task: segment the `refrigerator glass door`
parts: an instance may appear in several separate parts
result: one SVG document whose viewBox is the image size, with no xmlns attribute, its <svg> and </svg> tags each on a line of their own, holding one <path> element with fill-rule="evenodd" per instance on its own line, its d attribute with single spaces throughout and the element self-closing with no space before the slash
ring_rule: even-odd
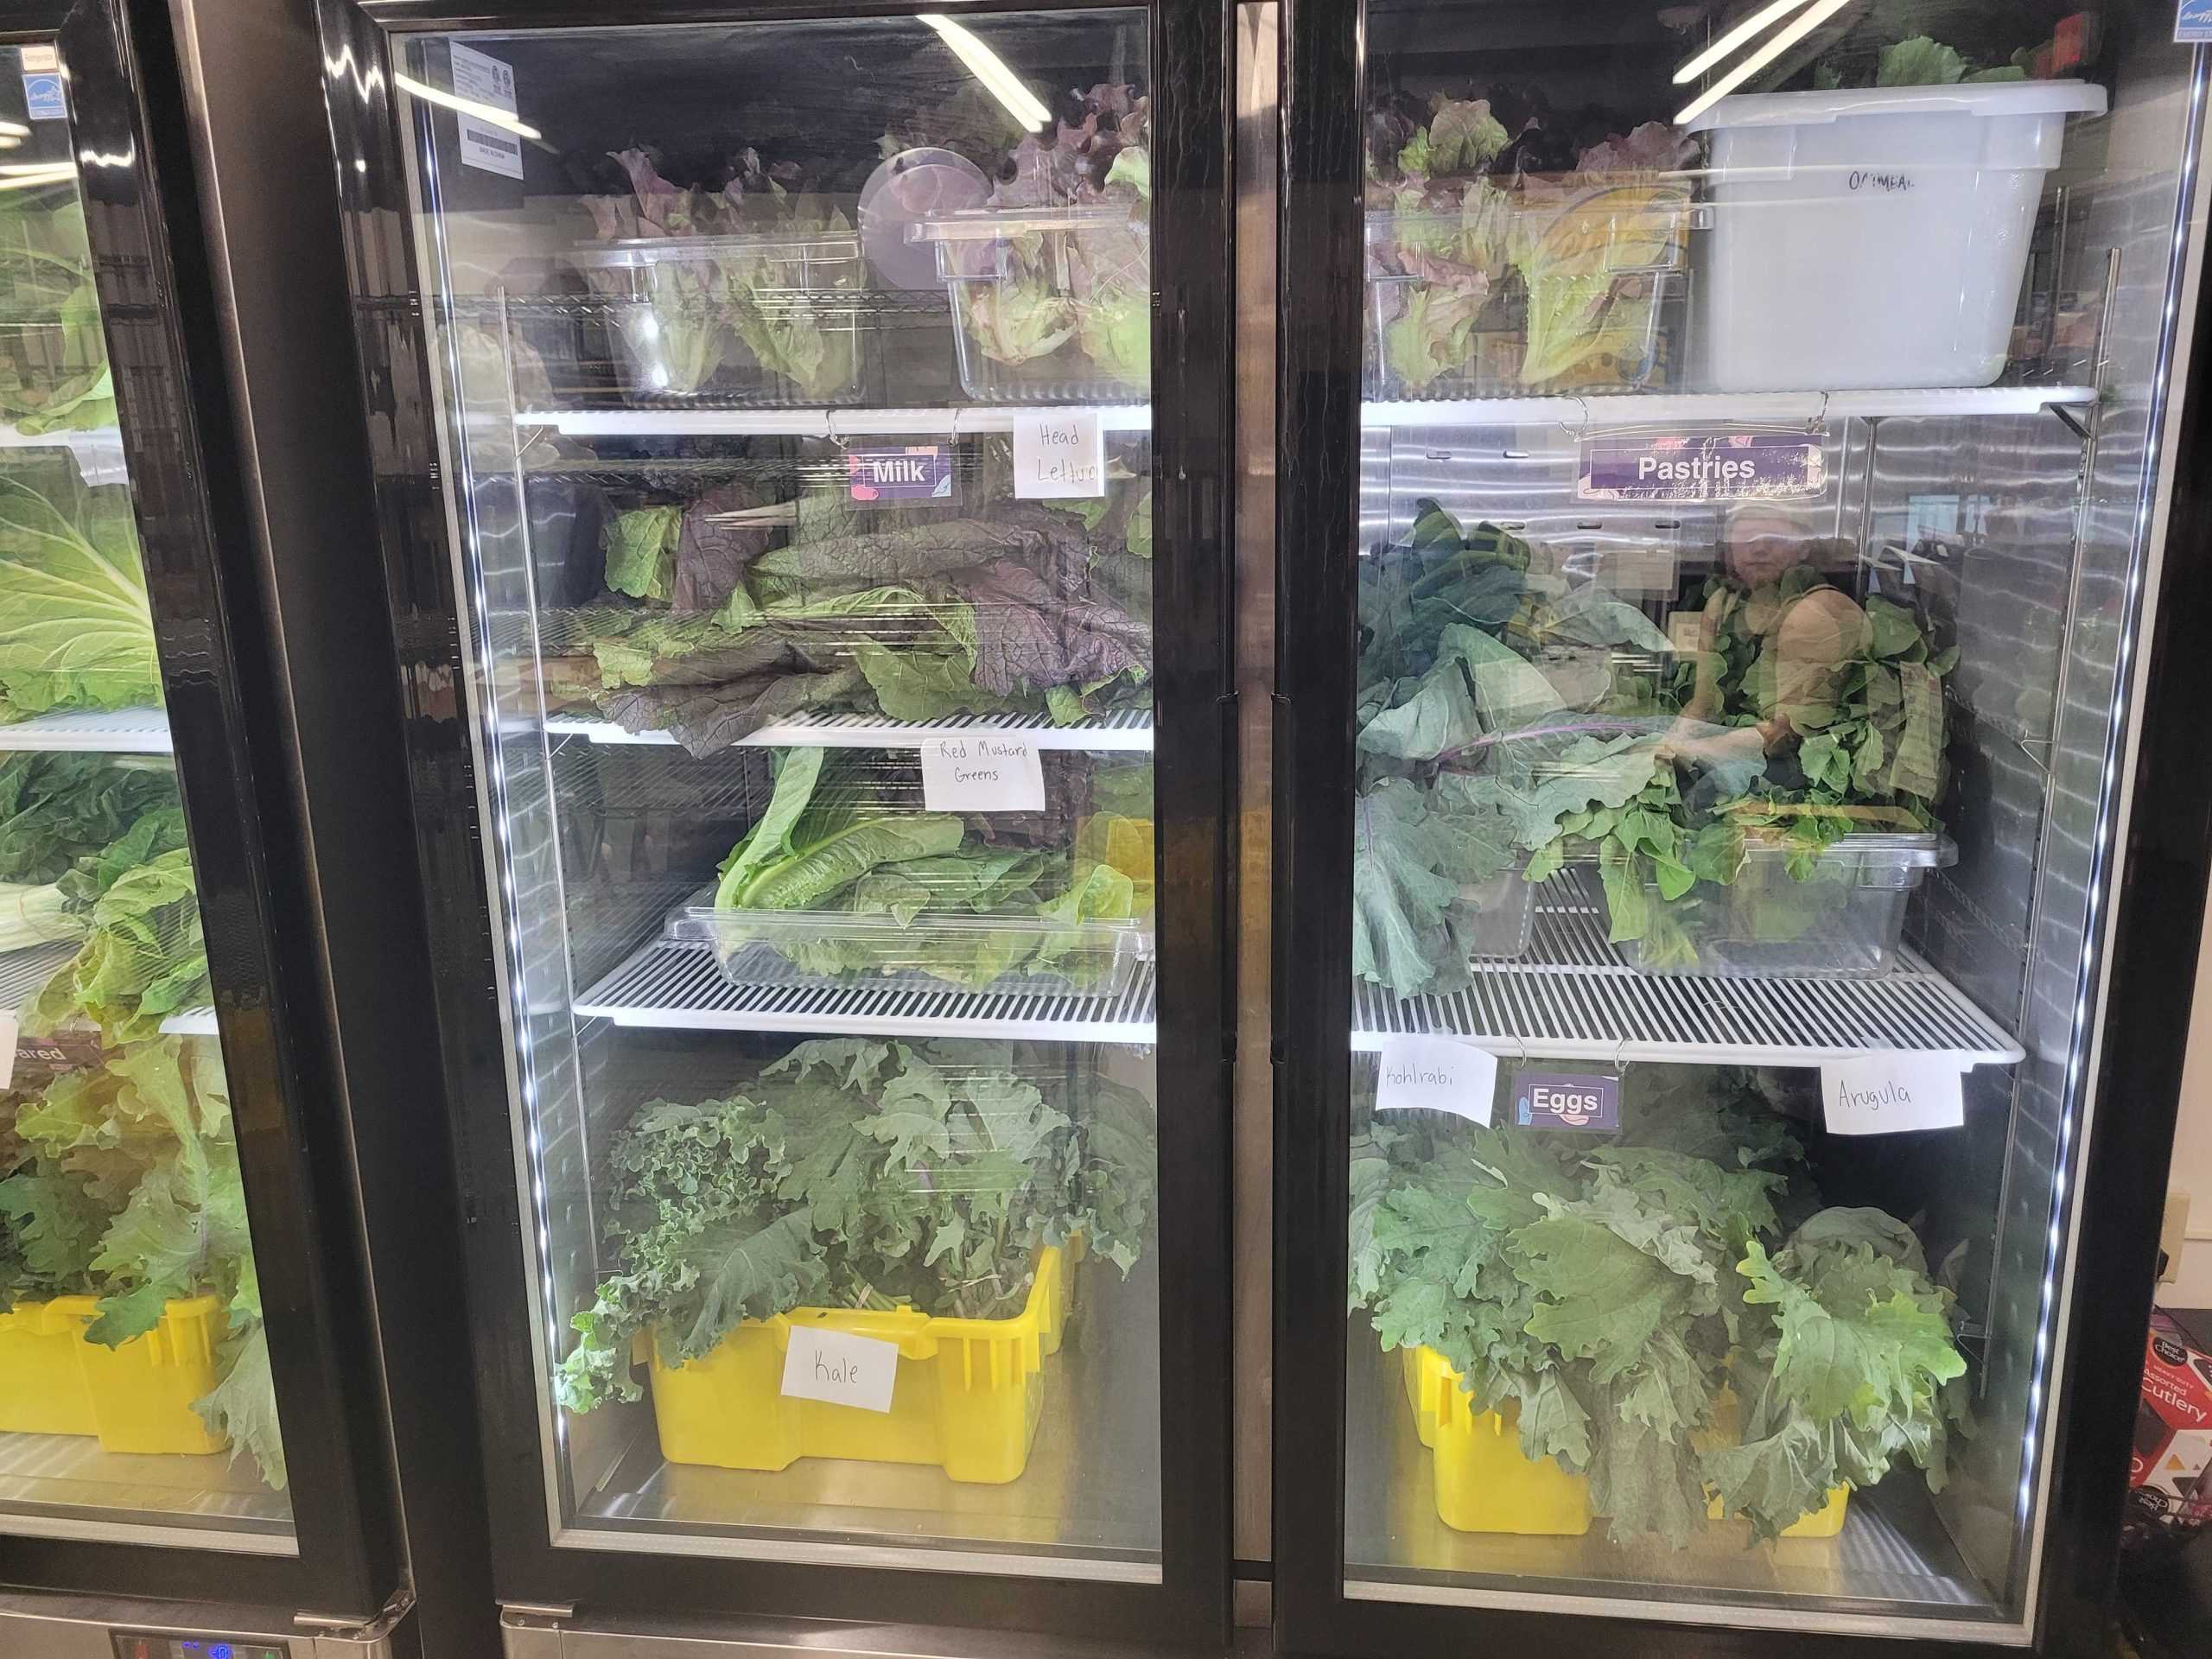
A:
<svg viewBox="0 0 2212 1659">
<path fill-rule="evenodd" d="M 394 37 L 457 570 L 509 1065 L 546 1518 L 556 1546 L 1160 1581 L 1161 1276 L 1155 1242 L 1149 31 L 1142 10 L 1092 10 Z"/>
<path fill-rule="evenodd" d="M 1363 256 L 1358 417 L 1356 517 L 1357 619 L 1349 786 L 1351 1038 L 1344 1594 L 1351 1600 L 1603 1612 L 1697 1622 L 2023 1641 L 2043 1569 L 2054 1374 L 2069 1295 L 2069 1205 L 2124 734 L 2132 608 L 2155 548 L 2156 469 L 2198 106 L 2194 57 L 2158 32 L 2062 7 L 1369 3 L 1359 40 Z"/>
<path fill-rule="evenodd" d="M 52 40 L 0 47 L 0 1534 L 296 1554 L 283 1443 L 196 885 L 156 648 L 159 588 L 149 594 L 95 280 L 61 52 Z"/>
</svg>

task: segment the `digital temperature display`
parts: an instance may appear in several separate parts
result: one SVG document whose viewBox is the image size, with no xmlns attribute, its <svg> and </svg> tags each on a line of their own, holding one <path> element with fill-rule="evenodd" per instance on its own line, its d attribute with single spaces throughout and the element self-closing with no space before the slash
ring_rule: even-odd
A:
<svg viewBox="0 0 2212 1659">
<path fill-rule="evenodd" d="M 289 1644 L 273 1644 L 265 1639 L 208 1635 L 188 1636 L 115 1630 L 111 1635 L 116 1659 L 289 1659 Z"/>
</svg>

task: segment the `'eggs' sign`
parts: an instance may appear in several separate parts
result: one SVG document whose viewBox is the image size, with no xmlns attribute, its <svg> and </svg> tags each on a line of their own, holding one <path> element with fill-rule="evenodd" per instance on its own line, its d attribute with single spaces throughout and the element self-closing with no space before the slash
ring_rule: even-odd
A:
<svg viewBox="0 0 2212 1659">
<path fill-rule="evenodd" d="M 1519 1127 L 1611 1133 L 1619 1129 L 1619 1077 L 1614 1075 L 1523 1071 L 1516 1076 L 1513 1085 L 1515 1122 Z"/>
</svg>

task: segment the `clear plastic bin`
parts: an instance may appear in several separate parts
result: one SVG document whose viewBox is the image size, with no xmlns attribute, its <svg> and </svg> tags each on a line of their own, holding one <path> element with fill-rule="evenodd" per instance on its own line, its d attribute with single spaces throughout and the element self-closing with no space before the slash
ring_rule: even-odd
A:
<svg viewBox="0 0 2212 1659">
<path fill-rule="evenodd" d="M 1847 836 L 1825 849 L 1802 880 L 1790 874 L 1790 850 L 1776 841 L 1747 839 L 1744 863 L 1734 884 L 1699 882 L 1680 899 L 1665 900 L 1654 882 L 1643 887 L 1649 926 L 1643 938 L 1618 946 L 1629 963 L 1644 971 L 1753 976 L 1873 976 L 1891 971 L 1896 963 L 1908 906 L 1927 871 L 1955 863 L 1957 849 L 1949 840 L 1928 833 L 1869 833 Z"/>
<path fill-rule="evenodd" d="M 1532 939 L 1536 887 L 1523 878 L 1525 861 L 1483 883 L 1462 885 L 1462 898 L 1471 902 L 1474 911 L 1467 931 L 1471 955 L 1477 959 L 1515 958 L 1527 954 Z"/>
<path fill-rule="evenodd" d="M 866 273 L 857 234 L 835 232 L 802 236 L 756 235 L 632 238 L 577 249 L 568 257 L 607 306 L 606 353 L 620 393 L 631 402 L 653 404 L 685 400 L 759 406 L 814 405 L 855 403 L 861 395 L 860 300 Z"/>
<path fill-rule="evenodd" d="M 1114 996 L 1127 990 L 1152 944 L 1148 927 L 1135 919 L 1089 919 L 1067 924 L 1034 914 L 925 912 L 905 923 L 890 914 L 866 915 L 828 910 L 734 909 L 696 903 L 670 918 L 665 928 L 671 940 L 713 950 L 725 978 L 741 987 L 811 987 L 940 992 Z"/>
<path fill-rule="evenodd" d="M 1148 219 L 1122 206 L 1109 203 L 1039 209 L 982 208 L 930 213 L 910 234 L 933 245 L 953 312 L 959 378 L 969 397 L 985 403 L 1106 403 L 1140 400 L 1148 396 L 1151 319 Z"/>
<path fill-rule="evenodd" d="M 1663 175 L 1659 181 L 1533 181 L 1522 193 L 1495 193 L 1500 207 L 1487 235 L 1477 239 L 1460 216 L 1446 212 L 1371 209 L 1366 219 L 1367 324 L 1365 395 L 1372 400 L 1435 400 L 1622 390 L 1668 384 L 1688 291 L 1687 241 L 1692 203 L 1688 186 Z M 1593 294 L 1586 278 L 1610 272 L 1611 282 Z"/>
</svg>

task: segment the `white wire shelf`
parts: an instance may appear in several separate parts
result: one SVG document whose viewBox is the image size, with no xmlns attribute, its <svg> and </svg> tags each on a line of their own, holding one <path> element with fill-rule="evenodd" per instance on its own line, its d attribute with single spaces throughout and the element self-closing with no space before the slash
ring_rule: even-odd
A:
<svg viewBox="0 0 2212 1659">
<path fill-rule="evenodd" d="M 118 428 L 108 427 L 24 435 L 11 424 L 0 423 L 0 450 L 63 448 L 70 451 L 83 480 L 88 486 L 128 482 L 128 469 Z"/>
<path fill-rule="evenodd" d="M 0 752 L 40 751 L 120 753 L 168 753 L 173 746 L 166 710 L 157 709 L 136 709 L 114 711 L 54 713 L 10 724 L 0 724 Z"/>
<path fill-rule="evenodd" d="M 2031 415 L 2050 408 L 2093 404 L 2098 393 L 2090 386 L 1996 386 L 1993 387 L 1785 391 L 1748 393 L 1644 393 L 1441 400 L 1370 401 L 1361 405 L 1363 427 L 1532 425 L 1558 424 L 1577 432 L 1650 424 L 1793 424 L 1849 417 Z"/>
<path fill-rule="evenodd" d="M 2014 1064 L 2024 1056 L 2019 1044 L 1915 953 L 1901 950 L 1902 966 L 1878 976 L 1732 977 L 1715 975 L 1646 973 L 1628 966 L 1606 938 L 1603 914 L 1569 875 L 1541 887 L 1533 940 L 1526 957 L 1476 962 L 1473 985 L 1465 991 L 1400 1000 L 1363 982 L 1354 986 L 1353 1050 L 1378 1051 L 1387 1035 L 1434 1033 L 1464 1038 L 1506 1057 L 1802 1066 L 1876 1051 L 1904 1051 L 1955 1058 L 1962 1065 Z"/>
<path fill-rule="evenodd" d="M 979 734 L 1015 734 L 1030 738 L 1037 748 L 1089 752 L 1149 752 L 1153 747 L 1153 716 L 1149 710 L 1121 710 L 1074 725 L 1055 725 L 1045 713 L 955 717 L 938 721 L 899 721 L 879 715 L 803 714 L 764 728 L 740 741 L 746 747 L 813 747 L 892 749 L 920 747 L 945 738 Z M 674 745 L 676 738 L 666 731 L 631 732 L 611 722 L 554 715 L 544 722 L 549 735 L 587 737 L 594 743 Z"/>
<path fill-rule="evenodd" d="M 1149 1045 L 1156 1039 L 1155 982 L 1152 964 L 1142 963 L 1126 992 L 1112 997 L 871 989 L 863 985 L 834 990 L 812 984 L 735 986 L 722 976 L 713 950 L 656 938 L 645 945 L 575 1001 L 576 1016 L 604 1018 L 621 1026 L 678 1029 L 1039 1039 L 1075 1043 Z"/>
<path fill-rule="evenodd" d="M 820 409 L 689 409 L 678 407 L 588 410 L 532 410 L 516 412 L 517 427 L 553 429 L 568 437 L 772 435 L 823 438 L 885 435 L 961 435 L 1011 431 L 1017 416 L 1064 416 L 1095 411 L 1104 432 L 1149 432 L 1152 412 L 1148 403 L 1095 405 L 976 405 Z"/>
</svg>

